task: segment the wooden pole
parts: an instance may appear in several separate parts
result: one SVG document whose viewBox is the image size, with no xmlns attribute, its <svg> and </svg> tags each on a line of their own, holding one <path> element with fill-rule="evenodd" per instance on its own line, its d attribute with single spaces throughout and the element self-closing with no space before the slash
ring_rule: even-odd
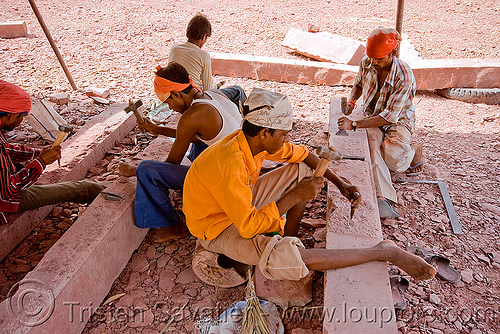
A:
<svg viewBox="0 0 500 334">
<path fill-rule="evenodd" d="M 68 79 L 73 90 L 77 90 L 78 89 L 70 73 L 68 68 L 65 63 L 63 58 L 58 49 L 39 11 L 36 5 L 34 0 L 29 0 L 29 2 L 41 27 L 45 34 L 51 46 L 54 51 L 59 62 L 65 74 Z"/>
<path fill-rule="evenodd" d="M 404 0 L 398 0 L 397 13 L 396 25 L 396 29 L 400 34 L 401 36 L 402 32 L 403 17 L 404 11 Z M 399 57 L 400 49 L 400 47 L 399 47 L 397 52 L 397 56 Z"/>
</svg>

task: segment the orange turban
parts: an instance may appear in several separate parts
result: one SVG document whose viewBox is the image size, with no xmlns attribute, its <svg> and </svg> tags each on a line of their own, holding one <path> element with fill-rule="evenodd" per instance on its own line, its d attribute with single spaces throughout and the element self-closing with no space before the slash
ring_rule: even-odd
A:
<svg viewBox="0 0 500 334">
<path fill-rule="evenodd" d="M 192 86 L 199 91 L 200 91 L 193 83 L 192 79 L 189 77 L 189 83 L 177 83 L 161 77 L 155 72 L 154 86 L 155 92 L 158 98 L 164 103 L 172 93 L 170 92 L 174 90 L 179 92 L 185 89 L 191 85 Z M 161 69 L 161 66 L 156 66 L 157 71 Z"/>
<path fill-rule="evenodd" d="M 366 45 L 366 53 L 368 57 L 377 59 L 382 58 L 386 56 L 399 45 L 399 41 L 401 41 L 401 38 L 399 34 L 395 29 L 391 28 L 378 28 L 373 30 L 369 36 Z"/>
<path fill-rule="evenodd" d="M 20 87 L 16 85 L 0 79 L 0 112 L 15 113 L 20 113 L 29 112 L 31 109 L 31 101 L 30 97 L 26 91 Z"/>
</svg>

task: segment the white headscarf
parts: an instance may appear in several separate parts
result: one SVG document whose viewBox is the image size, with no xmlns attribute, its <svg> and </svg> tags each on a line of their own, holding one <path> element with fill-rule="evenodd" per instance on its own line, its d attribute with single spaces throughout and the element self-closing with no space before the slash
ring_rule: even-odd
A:
<svg viewBox="0 0 500 334">
<path fill-rule="evenodd" d="M 251 111 L 242 119 L 248 121 L 253 124 L 265 128 L 284 130 L 291 130 L 293 121 L 293 111 L 290 103 L 286 95 L 259 88 L 253 88 L 252 92 L 243 104 L 243 108 Z"/>
</svg>

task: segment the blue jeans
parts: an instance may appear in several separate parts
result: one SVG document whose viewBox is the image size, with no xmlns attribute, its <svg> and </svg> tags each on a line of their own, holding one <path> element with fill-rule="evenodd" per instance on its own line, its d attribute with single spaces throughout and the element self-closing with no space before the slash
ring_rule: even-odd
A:
<svg viewBox="0 0 500 334">
<path fill-rule="evenodd" d="M 170 226 L 176 224 L 180 218 L 170 200 L 169 195 L 169 189 L 177 190 L 182 189 L 185 177 L 190 166 L 187 166 L 151 160 L 145 160 L 139 164 L 136 171 L 137 181 L 134 208 L 134 215 L 135 225 L 140 228 L 160 228 Z"/>
<path fill-rule="evenodd" d="M 134 215 L 135 225 L 140 228 L 160 228 L 175 225 L 180 219 L 180 218 L 170 200 L 169 195 L 169 189 L 178 190 L 182 189 L 185 177 L 189 169 L 189 166 L 168 163 L 159 161 L 149 160 L 145 160 L 139 164 L 136 171 L 137 181 L 134 206 Z M 208 146 L 201 142 L 192 145 L 189 159 L 192 161 Z"/>
<path fill-rule="evenodd" d="M 220 91 L 226 95 L 229 99 L 239 107 L 239 102 L 243 103 L 242 104 L 246 101 L 247 97 L 242 87 L 236 85 L 234 86 L 230 86 L 225 88 L 221 88 Z"/>
<path fill-rule="evenodd" d="M 201 153 L 209 146 L 207 144 L 203 142 L 198 142 L 200 143 L 193 143 L 191 146 L 190 152 L 189 155 L 189 159 L 191 162 Z"/>
</svg>

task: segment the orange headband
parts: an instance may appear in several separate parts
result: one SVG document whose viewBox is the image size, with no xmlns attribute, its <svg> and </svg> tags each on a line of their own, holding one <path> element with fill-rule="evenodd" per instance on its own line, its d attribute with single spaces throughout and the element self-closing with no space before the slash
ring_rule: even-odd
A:
<svg viewBox="0 0 500 334">
<path fill-rule="evenodd" d="M 163 102 L 165 102 L 171 94 L 171 91 L 181 91 L 185 89 L 191 85 L 192 86 L 199 91 L 200 91 L 193 83 L 192 79 L 189 77 L 189 83 L 179 83 L 171 81 L 162 77 L 158 76 L 157 71 L 162 68 L 159 64 L 156 68 L 154 83 L 154 88 L 158 98 Z"/>
<path fill-rule="evenodd" d="M 369 58 L 373 58 L 377 59 L 382 58 L 386 56 L 399 45 L 401 38 L 396 30 L 392 28 L 378 28 L 371 32 L 371 33 L 367 40 L 366 47 L 366 53 Z"/>
</svg>

